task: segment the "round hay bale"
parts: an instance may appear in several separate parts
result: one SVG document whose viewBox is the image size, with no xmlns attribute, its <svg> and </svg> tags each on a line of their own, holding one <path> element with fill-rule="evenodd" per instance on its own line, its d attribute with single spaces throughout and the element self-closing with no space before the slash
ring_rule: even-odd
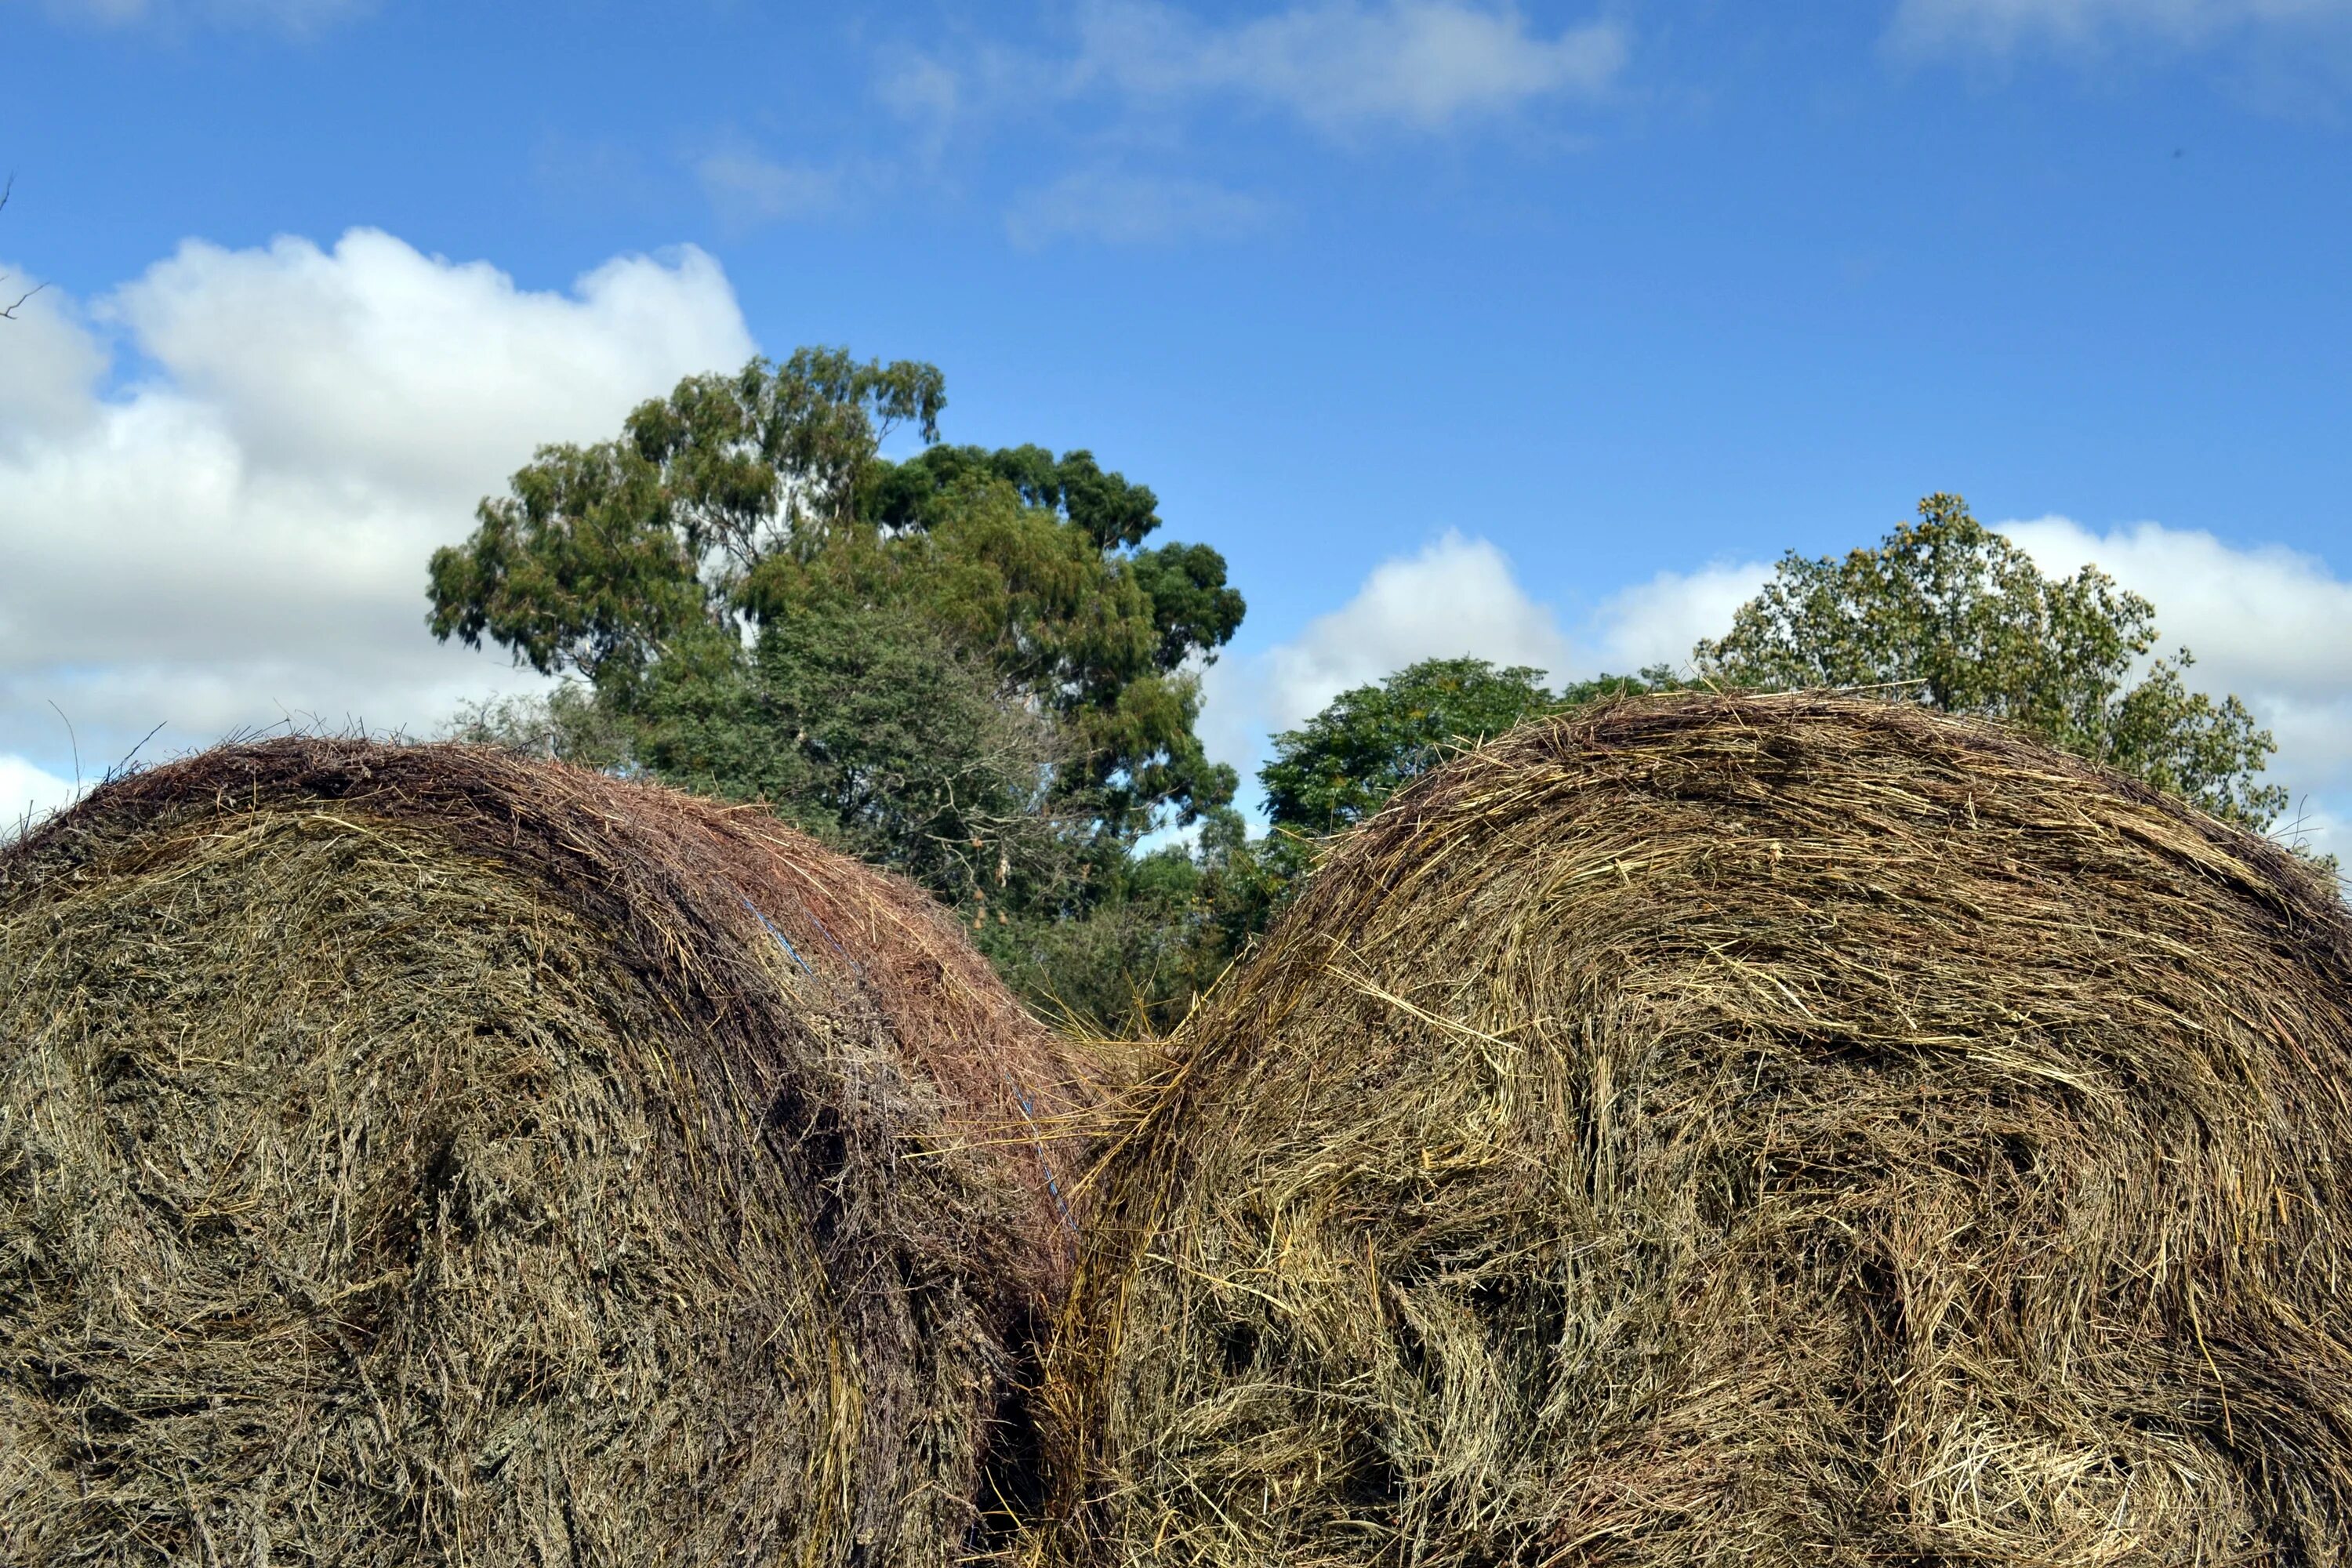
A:
<svg viewBox="0 0 2352 1568">
<path fill-rule="evenodd" d="M 945 1564 L 968 1553 L 1002 1469 L 1029 1472 L 1011 1405 L 1039 1323 L 1059 1302 L 1074 1244 L 1050 1171 L 1062 1122 L 1088 1092 L 1071 1063 L 919 891 L 824 849 L 766 816 L 485 750 L 292 740 L 221 749 L 117 782 L 0 855 L 0 1552 L 8 1563 Z"/>
<path fill-rule="evenodd" d="M 2352 1547 L 2352 921 L 2323 878 L 2268 844 L 2002 731 L 1883 701 L 1811 696 L 1650 700 L 1529 726 L 1424 778 L 1337 851 L 1260 954 L 1179 1037 L 1171 1073 L 1108 1157 L 1066 1338 L 1048 1361 L 1055 1561 L 1120 1564 L 2336 1564 Z"/>
</svg>

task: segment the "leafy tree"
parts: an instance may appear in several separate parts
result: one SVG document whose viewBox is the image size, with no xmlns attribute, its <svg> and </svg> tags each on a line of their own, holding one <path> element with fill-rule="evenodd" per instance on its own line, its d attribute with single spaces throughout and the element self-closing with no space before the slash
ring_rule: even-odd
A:
<svg viewBox="0 0 2352 1568">
<path fill-rule="evenodd" d="M 1458 658 L 1422 661 L 1374 683 L 1343 692 L 1305 725 L 1275 737 L 1273 758 L 1260 771 L 1271 823 L 1277 831 L 1292 836 L 1322 837 L 1352 826 L 1375 811 L 1397 788 L 1441 761 L 1448 752 L 1500 734 L 1528 719 L 1557 710 L 1560 700 L 1541 683 L 1542 671 L 1528 667 L 1497 668 L 1483 658 Z"/>
<path fill-rule="evenodd" d="M 893 428 L 911 421 L 931 440 L 946 397 L 938 370 L 914 362 L 856 363 L 844 350 L 801 349 L 782 368 L 756 359 L 735 376 L 695 376 L 632 412 L 616 441 L 546 447 L 511 479 L 509 495 L 485 499 L 467 544 L 436 550 L 429 564 L 430 628 L 437 638 L 499 642 L 542 674 L 574 670 L 623 706 L 653 659 L 681 638 L 704 631 L 730 636 L 746 577 L 776 551 L 814 552 L 856 514 L 861 489 L 878 477 L 877 447 Z"/>
<path fill-rule="evenodd" d="M 1171 845 L 1114 865 L 1101 897 L 1081 919 L 1056 921 L 1017 918 L 976 923 L 975 938 L 1010 984 L 1048 1014 L 1109 1035 L 1165 1031 L 1174 1026 L 1264 927 L 1280 885 L 1237 811 L 1223 807 L 1205 814 L 1196 846 Z"/>
<path fill-rule="evenodd" d="M 1118 850 L 1158 821 L 1185 822 L 1231 801 L 1233 771 L 1207 761 L 1195 733 L 1198 668 L 1232 637 L 1244 608 L 1216 551 L 1185 543 L 1143 548 L 1160 522 L 1155 495 L 1079 452 L 932 446 L 903 463 L 881 458 L 880 442 L 901 426 L 935 444 L 946 395 L 937 369 L 913 362 L 858 363 L 844 351 L 803 349 L 780 366 L 757 360 L 737 374 L 696 376 L 631 413 L 616 440 L 545 448 L 478 510 L 473 537 L 432 557 L 429 626 L 438 637 L 498 642 L 537 669 L 579 675 L 640 763 L 667 776 L 822 817 L 863 851 L 913 870 L 950 899 L 977 893 L 974 867 L 1034 852 L 1059 864 L 1070 832 Z M 1062 874 L 1041 862 L 1025 879 L 1017 866 L 999 879 L 1062 915 L 1102 895 L 1097 879 L 1072 903 Z M 881 715 L 870 687 L 884 676 L 912 680 L 934 710 Z M 955 819 L 880 800 L 910 788 Z M 917 746 L 945 747 L 934 767 L 916 766 Z M 1027 812 L 1012 809 L 1017 784 L 1035 797 Z M 871 668 L 849 644 L 872 636 Z"/>
<path fill-rule="evenodd" d="M 1371 816 L 1402 785 L 1450 757 L 1527 721 L 1607 697 L 1674 688 L 1678 683 L 1666 666 L 1653 667 L 1633 676 L 1602 675 L 1553 692 L 1541 684 L 1543 672 L 1528 667 L 1497 667 L 1484 659 L 1467 657 L 1421 661 L 1374 683 L 1342 692 L 1305 725 L 1275 737 L 1273 757 L 1260 771 L 1272 832 L 1255 851 L 1258 922 L 1284 902 L 1318 858 L 1323 841 Z"/>
<path fill-rule="evenodd" d="M 781 815 L 864 859 L 908 875 L 956 905 L 1051 907 L 1067 900 L 1092 837 L 1084 801 L 1047 791 L 1067 741 L 1063 728 L 1022 699 L 997 672 L 927 621 L 889 609 L 833 605 L 762 625 L 750 658 L 715 658 L 706 647 L 656 665 L 633 719 L 631 752 L 637 763 L 673 784 L 702 793 L 770 802 Z"/>
<path fill-rule="evenodd" d="M 1396 789 L 1452 754 L 1501 734 L 1526 721 L 1612 696 L 1669 689 L 1678 684 L 1666 666 L 1652 667 L 1634 676 L 1601 675 L 1554 693 L 1540 684 L 1543 672 L 1528 667 L 1498 668 L 1483 659 L 1467 657 L 1421 661 L 1374 683 L 1343 692 L 1301 728 L 1276 736 L 1273 759 L 1259 773 L 1276 830 L 1297 839 L 1328 836 L 1352 826 L 1376 811 Z"/>
<path fill-rule="evenodd" d="M 1088 451 L 1075 450 L 1058 458 L 1044 447 L 1028 445 L 992 451 L 971 446 L 932 446 L 917 457 L 885 471 L 866 498 L 866 516 L 877 524 L 894 531 L 930 528 L 950 512 L 952 498 L 978 484 L 1002 480 L 1031 507 L 1062 513 L 1103 550 L 1136 546 L 1160 525 L 1156 496 L 1149 488 L 1129 483 L 1119 474 L 1104 472 Z"/>
<path fill-rule="evenodd" d="M 1231 800 L 1236 782 L 1230 769 L 1208 762 L 1195 732 L 1199 699 L 1193 667 L 1231 638 L 1244 611 L 1240 594 L 1227 585 L 1223 558 L 1209 546 L 1173 544 L 1145 551 L 1139 542 L 1159 526 L 1153 492 L 1101 470 L 1087 451 L 1053 456 L 1034 446 L 992 453 L 971 447 L 937 447 L 880 474 L 864 525 L 822 552 L 769 556 L 744 582 L 743 605 L 762 622 L 790 616 L 807 605 L 844 599 L 903 605 L 934 619 L 1070 727 L 1076 742 L 1064 782 L 1094 800 L 1110 832 L 1132 837 L 1165 812 L 1181 823 Z"/>
<path fill-rule="evenodd" d="M 2022 550 L 1974 520 L 1960 497 L 1937 493 L 1919 502 L 1917 522 L 1902 524 L 1876 548 L 1811 560 L 1789 552 L 1759 595 L 1740 607 L 1725 637 L 1697 644 L 1693 658 L 1706 678 L 1754 689 L 1885 686 L 1939 710 L 2016 722 L 2063 748 L 2187 797 L 2210 812 L 2262 828 L 2288 804 L 2285 789 L 2255 782 L 2276 744 L 2234 695 L 2218 701 L 2187 689 L 2180 673 L 2194 661 L 2184 648 L 2133 680 L 2134 667 L 2157 643 L 2154 605 L 2089 564 L 2067 577 L 2045 577 Z"/>
</svg>

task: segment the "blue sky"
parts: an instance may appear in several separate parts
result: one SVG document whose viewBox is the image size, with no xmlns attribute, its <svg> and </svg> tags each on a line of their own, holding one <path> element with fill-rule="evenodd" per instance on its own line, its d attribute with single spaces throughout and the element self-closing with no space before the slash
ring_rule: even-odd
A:
<svg viewBox="0 0 2352 1568">
<path fill-rule="evenodd" d="M 723 356 L 822 342 L 943 367 L 951 440 L 1081 446 L 1160 491 L 1168 534 L 1217 544 L 1252 605 L 1242 639 L 1210 678 L 1207 732 L 1237 763 L 1339 686 L 1433 651 L 1528 658 L 1565 675 L 1687 651 L 1783 549 L 1828 552 L 1874 540 L 1929 489 L 1958 489 L 2057 566 L 2095 559 L 2147 594 L 2213 683 L 2255 699 L 2324 839 L 2352 812 L 2352 4 L 2343 0 L 1901 0 L 1792 6 L 1421 0 L 762 7 L 740 3 L 469 6 L 329 0 L 1 0 L 0 160 L 17 178 L 0 226 L 0 268 L 48 285 L 0 340 L 0 787 L 71 771 L 56 703 L 77 721 L 85 768 L 161 721 L 167 746 L 289 713 L 428 727 L 457 693 L 512 679 L 424 637 L 420 548 L 466 531 L 467 504 L 545 439 L 598 437 L 633 399 Z"/>
</svg>

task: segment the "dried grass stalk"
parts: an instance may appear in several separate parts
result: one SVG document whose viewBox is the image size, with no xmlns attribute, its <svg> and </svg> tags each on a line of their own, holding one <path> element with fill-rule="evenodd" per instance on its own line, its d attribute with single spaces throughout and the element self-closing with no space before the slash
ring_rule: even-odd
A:
<svg viewBox="0 0 2352 1568">
<path fill-rule="evenodd" d="M 2352 925 L 2331 887 L 2275 847 L 2003 731 L 1881 701 L 1812 696 L 1644 700 L 1526 728 L 1420 782 L 1345 846 L 1234 986 L 1180 1035 L 1171 1068 L 1108 1163 L 1067 1336 L 1050 1365 L 1055 1529 L 1035 1543 L 1051 1561 L 1096 1564 L 2340 1564 L 2352 1553 Z"/>
<path fill-rule="evenodd" d="M 296 740 L 224 749 L 116 783 L 0 857 L 0 1559 L 12 1563 L 748 1563 L 942 1566 L 971 1548 L 994 1462 L 1022 1468 L 1004 1419 L 1037 1323 L 1066 1286 L 1070 1240 L 1047 1172 L 1063 1118 L 1089 1093 L 1059 1046 L 1019 1010 L 929 900 L 751 812 L 481 750 Z"/>
</svg>

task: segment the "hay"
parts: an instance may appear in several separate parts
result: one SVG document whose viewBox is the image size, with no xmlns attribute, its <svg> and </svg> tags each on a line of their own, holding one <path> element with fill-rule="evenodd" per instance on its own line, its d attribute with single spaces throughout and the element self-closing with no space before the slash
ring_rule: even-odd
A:
<svg viewBox="0 0 2352 1568">
<path fill-rule="evenodd" d="M 1527 728 L 1425 778 L 1343 847 L 1234 986 L 1181 1034 L 1171 1072 L 1108 1162 L 1067 1339 L 1051 1361 L 1055 1561 L 1109 1564 L 2331 1564 L 2352 1561 L 2352 922 L 2319 877 L 2272 847 L 2000 731 L 1863 699 L 1695 697 L 1633 702 Z"/>
<path fill-rule="evenodd" d="M 1070 1247 L 1042 1138 L 1085 1092 L 1066 1059 L 919 892 L 824 851 L 766 816 L 482 750 L 289 740 L 220 750 L 117 783 L 0 856 L 0 1552 L 7 1563 L 946 1564 L 971 1549 L 996 1467 L 1024 1468 L 1008 1408 L 1035 1329 L 1066 1284 Z"/>
</svg>

